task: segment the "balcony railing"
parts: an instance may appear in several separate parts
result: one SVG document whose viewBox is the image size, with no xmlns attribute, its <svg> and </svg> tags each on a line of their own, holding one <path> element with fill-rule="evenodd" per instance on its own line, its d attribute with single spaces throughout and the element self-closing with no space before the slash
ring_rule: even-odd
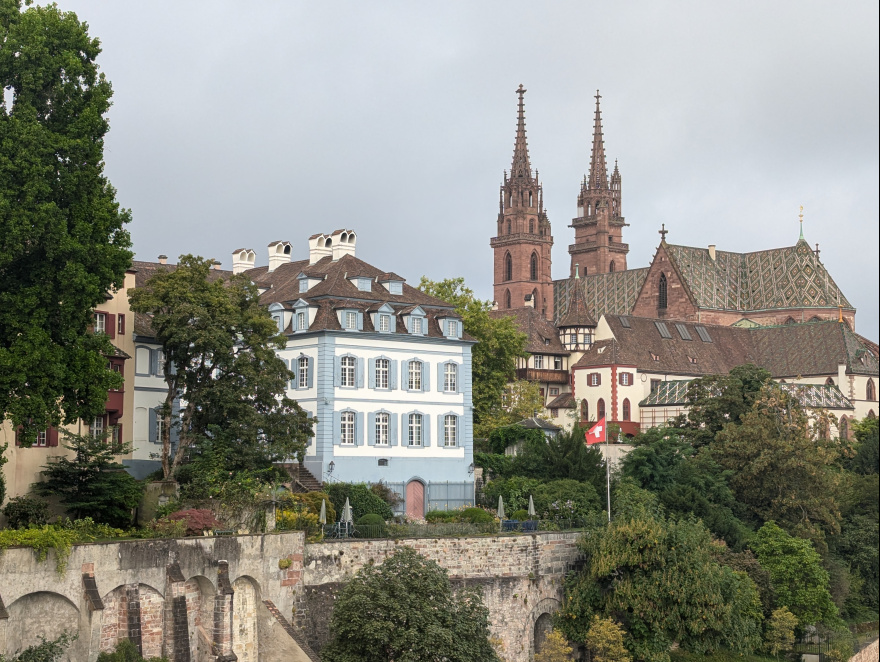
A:
<svg viewBox="0 0 880 662">
<path fill-rule="evenodd" d="M 545 383 L 555 383 L 564 384 L 568 383 L 568 372 L 564 370 L 542 369 L 530 368 L 521 368 L 516 370 L 516 378 Z"/>
</svg>

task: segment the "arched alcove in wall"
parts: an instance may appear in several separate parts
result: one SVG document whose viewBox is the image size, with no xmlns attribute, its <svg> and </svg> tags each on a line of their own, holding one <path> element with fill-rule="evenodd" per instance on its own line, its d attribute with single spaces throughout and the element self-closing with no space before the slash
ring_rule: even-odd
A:
<svg viewBox="0 0 880 662">
<path fill-rule="evenodd" d="M 259 658 L 258 644 L 257 611 L 261 601 L 259 585 L 256 580 L 248 576 L 241 576 L 231 584 L 234 591 L 232 618 L 233 651 L 236 655 L 239 662 L 258 662 Z"/>
<path fill-rule="evenodd" d="M 530 656 L 541 651 L 547 636 L 553 628 L 553 614 L 560 608 L 561 604 L 559 600 L 555 598 L 544 598 L 537 603 L 532 611 L 531 617 L 526 626 L 528 630 L 526 636 L 530 646 Z"/>
<path fill-rule="evenodd" d="M 55 592 L 41 591 L 24 595 L 13 602 L 7 609 L 9 616 L 6 627 L 6 650 L 0 650 L 0 654 L 13 658 L 22 649 L 41 643 L 41 639 L 50 640 L 56 639 L 66 630 L 75 630 L 79 619 L 79 609 L 66 597 Z M 76 659 L 75 647 L 68 650 L 62 658 L 65 662 Z"/>
</svg>

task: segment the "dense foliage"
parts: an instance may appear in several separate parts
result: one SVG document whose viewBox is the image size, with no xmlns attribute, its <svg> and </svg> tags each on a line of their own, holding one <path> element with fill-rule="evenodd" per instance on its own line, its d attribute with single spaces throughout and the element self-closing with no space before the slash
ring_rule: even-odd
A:
<svg viewBox="0 0 880 662">
<path fill-rule="evenodd" d="M 496 479 L 487 484 L 483 491 L 484 504 L 488 507 L 497 506 L 499 496 L 503 498 L 505 510 L 510 513 L 527 509 L 530 496 L 532 496 L 538 518 L 548 520 L 581 520 L 600 510 L 602 506 L 598 495 L 592 484 L 567 479 L 563 480 L 542 481 L 537 479 L 516 476 L 506 479 Z"/>
<path fill-rule="evenodd" d="M 26 528 L 30 526 L 42 526 L 48 523 L 50 515 L 48 505 L 45 501 L 27 495 L 11 498 L 2 511 L 7 519 L 7 525 L 11 528 Z"/>
<path fill-rule="evenodd" d="M 351 507 L 354 521 L 356 521 L 366 514 L 376 514 L 381 516 L 384 521 L 392 518 L 393 514 L 390 505 L 375 493 L 367 483 L 331 483 L 326 486 L 326 490 L 337 516 L 341 515 L 347 498 Z"/>
<path fill-rule="evenodd" d="M 0 86 L 7 92 L 0 101 L 0 420 L 10 419 L 15 426 L 23 426 L 22 444 L 30 446 L 39 430 L 103 414 L 108 389 L 120 386 L 120 376 L 109 369 L 106 357 L 113 352 L 108 334 L 92 332 L 94 310 L 106 302 L 107 293 L 122 286 L 132 257 L 129 234 L 124 228 L 131 215 L 116 202 L 115 191 L 104 174 L 103 153 L 112 88 L 95 62 L 101 47 L 74 13 L 61 11 L 54 3 L 22 8 L 23 0 L 0 0 Z"/>
<path fill-rule="evenodd" d="M 335 603 L 330 624 L 332 640 L 320 653 L 324 662 L 371 662 L 378 659 L 435 662 L 439 660 L 450 662 L 492 662 L 498 659 L 489 641 L 488 611 L 478 590 L 467 588 L 454 594 L 446 571 L 434 562 L 426 559 L 409 547 L 402 547 L 381 564 L 365 566 L 340 592 Z"/>
<path fill-rule="evenodd" d="M 97 662 L 167 662 L 167 658 L 159 657 L 144 658 L 138 650 L 137 645 L 126 639 L 119 642 L 112 652 L 103 652 L 98 655 Z"/>
<path fill-rule="evenodd" d="M 65 432 L 63 446 L 73 453 L 70 457 L 60 456 L 45 466 L 42 472 L 44 480 L 33 485 L 33 489 L 37 494 L 45 496 L 57 496 L 68 512 L 75 519 L 91 518 L 98 522 L 121 528 L 129 526 L 132 520 L 132 514 L 142 494 L 143 486 L 128 473 L 116 459 L 120 455 L 130 452 L 130 445 L 115 445 L 107 443 L 107 438 L 85 435 L 76 435 Z"/>
<path fill-rule="evenodd" d="M 17 652 L 17 654 L 10 658 L 0 653 L 0 662 L 57 662 L 65 653 L 67 649 L 78 637 L 78 635 L 65 632 L 56 639 L 48 641 L 43 638 L 40 644 L 35 644 Z"/>
</svg>

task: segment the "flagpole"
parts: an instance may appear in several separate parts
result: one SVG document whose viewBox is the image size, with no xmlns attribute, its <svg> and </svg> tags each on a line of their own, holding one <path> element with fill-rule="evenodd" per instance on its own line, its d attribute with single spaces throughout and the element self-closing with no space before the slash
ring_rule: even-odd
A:
<svg viewBox="0 0 880 662">
<path fill-rule="evenodd" d="M 610 485 L 610 452 L 609 435 L 607 433 L 607 423 L 606 425 L 606 490 L 607 502 L 608 522 L 611 523 Z"/>
</svg>

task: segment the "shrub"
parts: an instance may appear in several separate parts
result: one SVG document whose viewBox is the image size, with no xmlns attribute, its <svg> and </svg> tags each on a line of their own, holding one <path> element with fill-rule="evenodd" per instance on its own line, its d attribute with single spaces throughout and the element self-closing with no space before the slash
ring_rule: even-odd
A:
<svg viewBox="0 0 880 662">
<path fill-rule="evenodd" d="M 529 520 L 530 518 L 527 510 L 523 509 L 515 510 L 511 515 L 511 519 L 515 520 L 524 521 Z"/>
<path fill-rule="evenodd" d="M 499 495 L 503 498 L 505 509 L 511 511 L 528 508 L 529 495 L 534 495 L 541 484 L 539 480 L 515 476 L 510 478 L 491 480 L 483 489 L 483 505 L 492 508 L 497 507 Z"/>
<path fill-rule="evenodd" d="M 0 551 L 4 550 L 9 547 L 17 546 L 30 547 L 36 552 L 39 562 L 45 560 L 50 549 L 54 549 L 56 556 L 56 569 L 61 575 L 65 571 L 68 558 L 72 545 L 80 541 L 74 531 L 60 528 L 56 526 L 45 526 L 40 528 L 0 530 Z"/>
<path fill-rule="evenodd" d="M 365 528 L 358 532 L 358 537 L 368 538 L 377 537 L 386 537 L 387 531 L 385 522 L 380 515 L 374 514 L 366 514 L 357 520 L 356 524 L 360 527 Z"/>
<path fill-rule="evenodd" d="M 10 499 L 2 511 L 7 518 L 9 527 L 17 529 L 32 526 L 42 526 L 48 523 L 49 515 L 48 505 L 45 501 L 26 495 Z"/>
<path fill-rule="evenodd" d="M 319 516 L 307 510 L 301 509 L 284 509 L 276 514 L 276 528 L 279 530 L 287 530 L 306 531 L 308 535 L 316 533 L 320 527 Z"/>
<path fill-rule="evenodd" d="M 97 662 L 167 662 L 167 658 L 159 657 L 144 658 L 138 651 L 137 647 L 130 641 L 126 639 L 119 642 L 112 653 L 103 652 L 97 657 Z"/>
<path fill-rule="evenodd" d="M 383 520 L 391 519 L 393 515 L 391 508 L 384 500 L 371 491 L 370 486 L 364 483 L 335 483 L 328 486 L 327 492 L 337 514 L 341 514 L 347 497 L 352 509 L 353 519 L 356 521 L 365 514 L 372 513 L 382 516 Z"/>
<path fill-rule="evenodd" d="M 387 503 L 392 510 L 394 509 L 403 502 L 402 498 L 382 481 L 370 485 L 370 491 Z"/>
<path fill-rule="evenodd" d="M 473 507 L 475 508 L 467 508 L 462 511 L 460 516 L 462 521 L 476 524 L 493 523 L 495 519 L 492 514 L 481 508 Z"/>
<path fill-rule="evenodd" d="M 78 638 L 77 634 L 64 631 L 56 640 L 47 640 L 40 635 L 41 643 L 32 645 L 20 651 L 12 658 L 8 658 L 0 653 L 0 662 L 55 662 L 61 658 L 70 644 Z"/>
<path fill-rule="evenodd" d="M 457 511 L 435 510 L 426 513 L 425 518 L 428 523 L 441 523 L 454 522 L 459 520 L 460 513 Z"/>
<path fill-rule="evenodd" d="M 209 509 L 188 509 L 172 513 L 168 518 L 173 521 L 183 521 L 187 524 L 185 531 L 187 536 L 194 536 L 203 535 L 204 532 L 222 526 L 221 522 L 215 518 L 214 514 Z"/>
<path fill-rule="evenodd" d="M 582 519 L 601 508 L 598 495 L 592 484 L 579 482 L 574 480 L 565 479 L 549 482 L 538 486 L 534 492 L 535 507 L 542 519 L 558 520 L 577 519 Z"/>
<path fill-rule="evenodd" d="M 173 520 L 168 517 L 161 517 L 151 521 L 138 532 L 139 536 L 145 538 L 181 538 L 185 536 L 187 523 L 184 519 Z"/>
<path fill-rule="evenodd" d="M 337 512 L 328 493 L 324 492 L 309 492 L 307 493 L 294 493 L 286 495 L 283 500 L 285 503 L 284 509 L 288 508 L 288 503 L 293 504 L 302 504 L 310 512 L 320 517 L 320 512 L 322 501 L 326 504 L 326 518 L 328 523 L 336 521 L 337 517 Z"/>
</svg>

